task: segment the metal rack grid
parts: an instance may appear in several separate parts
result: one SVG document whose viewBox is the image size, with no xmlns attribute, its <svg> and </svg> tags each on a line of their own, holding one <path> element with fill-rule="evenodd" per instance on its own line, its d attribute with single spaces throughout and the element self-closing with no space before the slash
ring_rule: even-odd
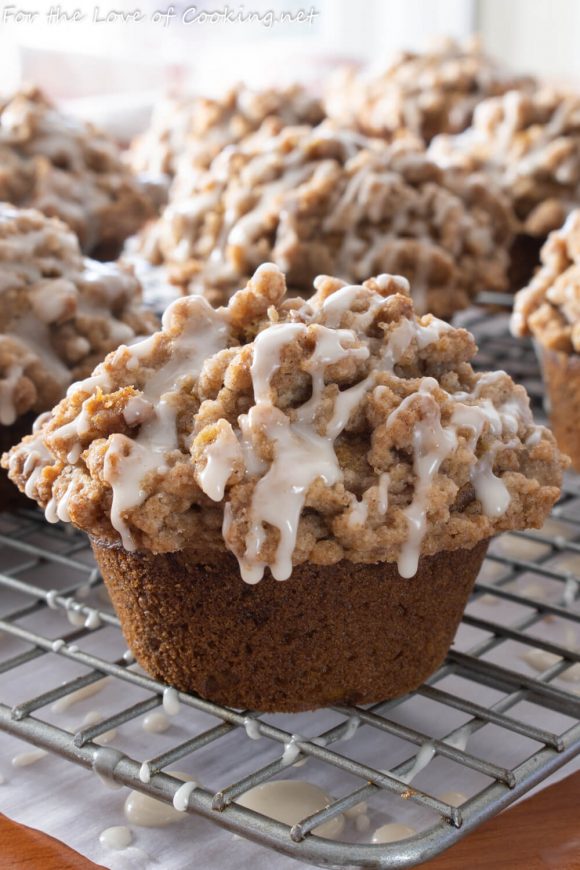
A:
<svg viewBox="0 0 580 870">
<path fill-rule="evenodd" d="M 277 748 L 276 757 L 237 777 L 232 757 L 232 780 L 213 790 L 198 786 L 189 796 L 187 809 L 266 846 L 313 864 L 338 867 L 411 867 L 437 854 L 580 753 L 580 696 L 566 679 L 571 667 L 580 668 L 580 651 L 537 634 L 536 628 L 554 617 L 573 629 L 580 623 L 580 609 L 575 604 L 577 586 L 573 574 L 552 564 L 556 555 L 580 556 L 580 483 L 568 480 L 554 515 L 570 530 L 567 536 L 519 532 L 510 536 L 529 546 L 531 555 L 491 553 L 485 562 L 502 572 L 495 582 L 477 581 L 474 602 L 491 597 L 526 609 L 514 623 L 502 624 L 467 610 L 463 625 L 479 630 L 484 636 L 467 650 L 451 649 L 443 666 L 414 695 L 463 714 L 468 720 L 440 738 L 397 721 L 397 713 L 413 695 L 366 707 L 335 707 L 339 722 L 306 738 L 284 729 L 257 713 L 226 708 L 187 694 L 178 694 L 184 707 L 211 715 L 218 723 L 175 744 L 154 758 L 139 758 L 97 742 L 106 732 L 130 722 L 161 705 L 166 686 L 132 668 L 130 656 L 111 660 L 80 649 L 83 640 L 107 628 L 119 629 L 115 614 L 103 606 L 96 609 L 86 604 L 86 594 L 103 583 L 88 554 L 87 538 L 58 526 L 47 528 L 42 515 L 31 510 L 0 519 L 0 565 L 0 588 L 24 596 L 23 601 L 0 619 L 0 631 L 24 645 L 24 650 L 0 660 L 0 674 L 18 678 L 19 670 L 40 657 L 60 656 L 83 666 L 87 672 L 12 706 L 0 702 L 0 729 L 109 778 L 169 803 L 183 782 L 165 771 L 175 762 L 203 750 L 221 754 L 225 738 L 247 739 L 248 718 L 255 720 L 251 728 Z M 242 807 L 235 801 L 242 793 L 285 772 L 284 750 L 291 741 L 302 758 L 315 759 L 317 771 L 330 767 L 344 777 L 346 792 L 324 809 L 290 827 Z M 422 807 L 430 819 L 421 832 L 401 842 L 378 845 L 324 839 L 312 832 L 322 824 L 366 800 L 378 806 L 385 797 Z M 50 704 L 102 679 L 104 675 L 146 691 L 146 698 L 72 734 L 51 722 L 45 714 Z M 524 374 L 533 397 L 540 399 L 539 377 L 530 346 L 518 351 L 497 326 L 501 319 L 473 309 L 463 320 L 478 335 L 482 365 L 501 365 L 523 381 Z M 458 808 L 433 792 L 409 785 L 411 774 L 434 755 L 481 774 L 486 784 Z M 467 738 L 489 725 L 534 742 L 534 750 L 516 766 L 507 767 L 467 751 Z M 384 770 L 384 758 L 355 757 L 336 746 L 359 727 L 387 740 L 395 736 L 410 745 L 405 760 Z M 497 662 L 505 645 L 515 643 L 554 656 L 536 678 Z M 55 639 L 26 627 L 26 621 L 55 609 L 67 611 L 86 623 Z M 526 595 L 517 585 L 524 574 L 545 578 L 558 585 L 559 593 L 551 599 Z M 562 724 L 556 730 L 537 727 L 520 714 L 523 701 L 559 715 Z M 37 570 L 55 578 L 65 569 L 70 580 L 58 591 L 30 581 Z M 497 701 L 487 705 L 471 699 L 482 686 L 498 691 Z M 456 675 L 471 691 L 450 690 L 445 680 Z M 143 761 L 149 764 L 150 782 L 142 782 L 140 776 Z M 486 332 L 492 318 L 496 323 L 491 335 Z M 541 555 L 532 555 L 540 543 Z"/>
</svg>

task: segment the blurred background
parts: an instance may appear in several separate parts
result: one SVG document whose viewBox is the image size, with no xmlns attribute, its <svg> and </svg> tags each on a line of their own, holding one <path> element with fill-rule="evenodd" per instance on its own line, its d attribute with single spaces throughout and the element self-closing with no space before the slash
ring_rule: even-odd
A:
<svg viewBox="0 0 580 870">
<path fill-rule="evenodd" d="M 196 4 L 158 0 L 109 0 L 99 3 L 70 0 L 62 3 L 25 1 L 0 5 L 0 70 L 3 92 L 8 92 L 24 81 L 40 84 L 53 97 L 71 104 L 71 109 L 125 135 L 144 125 L 152 103 L 163 93 L 181 90 L 212 94 L 241 79 L 253 86 L 299 79 L 315 84 L 329 68 L 341 61 L 360 61 L 383 67 L 398 49 L 422 49 L 436 35 L 463 38 L 478 32 L 486 49 L 511 69 L 537 74 L 555 82 L 580 83 L 580 2 L 576 0 L 336 0 L 248 0 L 244 3 L 200 0 Z M 119 20 L 122 11 L 130 20 Z"/>
</svg>

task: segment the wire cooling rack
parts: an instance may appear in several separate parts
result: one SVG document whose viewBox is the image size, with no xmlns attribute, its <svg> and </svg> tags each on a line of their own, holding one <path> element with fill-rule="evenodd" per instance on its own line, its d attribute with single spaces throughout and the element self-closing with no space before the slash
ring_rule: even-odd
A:
<svg viewBox="0 0 580 870">
<path fill-rule="evenodd" d="M 48 527 L 41 514 L 30 510 L 0 517 L 0 606 L 0 630 L 10 643 L 0 646 L 0 699 L 33 665 L 66 660 L 77 668 L 64 683 L 46 676 L 42 693 L 0 705 L 0 729 L 124 785 L 170 803 L 182 782 L 167 771 L 181 759 L 230 755 L 230 777 L 211 788 L 201 785 L 190 793 L 186 809 L 275 850 L 320 866 L 389 868 L 414 866 L 437 854 L 580 753 L 580 657 L 576 633 L 580 620 L 577 596 L 580 573 L 580 482 L 570 477 L 554 514 L 542 532 L 506 534 L 493 543 L 455 643 L 442 667 L 413 695 L 366 707 L 342 707 L 301 716 L 300 734 L 280 725 L 280 718 L 222 707 L 189 694 L 178 694 L 182 707 L 191 718 L 203 713 L 209 726 L 198 728 L 153 756 L 102 742 L 111 729 L 122 729 L 162 705 L 166 687 L 137 669 L 120 644 L 119 621 L 101 593 L 102 583 L 84 536 L 58 525 Z M 236 800 L 250 788 L 276 778 L 295 776 L 294 765 L 308 759 L 307 781 L 325 786 L 331 773 L 333 798 L 327 807 L 289 827 L 241 806 Z M 505 330 L 505 318 L 472 309 L 462 320 L 479 338 L 481 366 L 504 367 L 526 385 L 537 402 L 541 397 L 541 384 L 531 347 L 512 344 Z M 406 822 L 412 813 L 419 832 L 399 842 L 378 844 L 347 834 L 339 842 L 321 837 L 315 830 L 338 815 L 352 813 L 364 802 L 393 821 Z M 80 692 L 89 692 L 105 679 L 140 692 L 139 700 L 126 703 L 100 721 L 68 731 L 48 712 Z M 464 771 L 478 784 L 462 802 L 446 792 Z M 432 714 L 419 720 L 405 713 L 416 703 L 431 706 Z M 255 751 L 238 764 L 241 743 L 259 736 Z M 420 784 L 423 767 L 443 761 L 439 775 Z M 507 743 L 519 747 L 518 761 L 507 764 L 500 749 Z M 439 719 L 455 723 L 443 733 L 436 731 Z M 99 647 L 98 638 L 112 635 L 117 644 L 108 640 Z M 395 740 L 398 750 L 394 760 L 388 751 Z"/>
</svg>

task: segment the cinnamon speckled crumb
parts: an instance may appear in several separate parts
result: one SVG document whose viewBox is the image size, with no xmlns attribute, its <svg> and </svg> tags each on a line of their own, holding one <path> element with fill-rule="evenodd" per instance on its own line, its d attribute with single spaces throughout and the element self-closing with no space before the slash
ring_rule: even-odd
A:
<svg viewBox="0 0 580 870">
<path fill-rule="evenodd" d="M 285 510 L 286 488 L 310 460 L 302 445 L 304 436 L 319 454 L 334 482 L 325 481 L 317 464 L 305 485 L 292 554 L 293 564 L 395 561 L 410 534 L 406 511 L 417 502 L 421 478 L 417 459 L 448 444 L 424 494 L 425 535 L 419 543 L 422 555 L 468 547 L 502 530 L 540 527 L 559 493 L 564 462 L 549 431 L 533 424 L 525 391 L 504 373 L 475 374 L 469 362 L 476 350 L 472 335 L 427 316 L 416 319 L 405 280 L 384 275 L 353 288 L 333 278 L 317 279 L 315 295 L 308 301 L 284 298 L 285 278 L 273 265 L 264 265 L 224 309 L 214 310 L 201 298 L 187 297 L 175 302 L 163 318 L 163 330 L 140 345 L 116 350 L 97 368 L 93 378 L 76 386 L 33 435 L 2 458 L 13 480 L 50 512 L 58 511 L 94 537 L 157 553 L 186 549 L 223 550 L 224 541 L 242 562 L 261 509 L 277 494 L 279 512 Z M 260 562 L 273 565 L 282 544 L 275 517 L 260 527 Z M 508 500 L 502 513 L 483 506 L 477 495 L 480 471 L 494 491 L 499 487 Z M 256 501 L 252 498 L 274 466 L 281 482 Z M 212 456 L 219 466 L 217 478 L 204 476 Z M 297 458 L 284 463 L 285 449 L 298 450 Z M 475 412 L 480 435 L 470 426 Z"/>
</svg>

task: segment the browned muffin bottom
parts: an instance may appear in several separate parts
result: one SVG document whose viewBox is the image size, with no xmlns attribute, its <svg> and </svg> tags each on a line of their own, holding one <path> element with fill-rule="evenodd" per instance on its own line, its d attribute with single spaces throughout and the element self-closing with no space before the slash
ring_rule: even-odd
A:
<svg viewBox="0 0 580 870">
<path fill-rule="evenodd" d="M 548 407 L 550 426 L 562 451 L 571 457 L 573 468 L 580 473 L 580 355 L 570 355 L 542 346 L 538 341 L 536 345 L 541 362 L 544 381 L 547 389 Z"/>
<path fill-rule="evenodd" d="M 146 671 L 161 681 L 229 706 L 281 712 L 293 712 L 340 703 L 363 704 L 396 697 L 414 689 L 441 664 L 452 641 L 489 543 L 485 539 L 473 547 L 421 558 L 416 576 L 402 580 L 394 563 L 359 564 L 343 561 L 329 567 L 306 563 L 296 567 L 289 582 L 276 582 L 269 573 L 258 585 L 241 583 L 237 561 L 229 552 L 206 554 L 185 550 L 174 553 L 127 552 L 123 548 L 92 541 L 93 550 L 122 626 L 128 645 Z"/>
</svg>

